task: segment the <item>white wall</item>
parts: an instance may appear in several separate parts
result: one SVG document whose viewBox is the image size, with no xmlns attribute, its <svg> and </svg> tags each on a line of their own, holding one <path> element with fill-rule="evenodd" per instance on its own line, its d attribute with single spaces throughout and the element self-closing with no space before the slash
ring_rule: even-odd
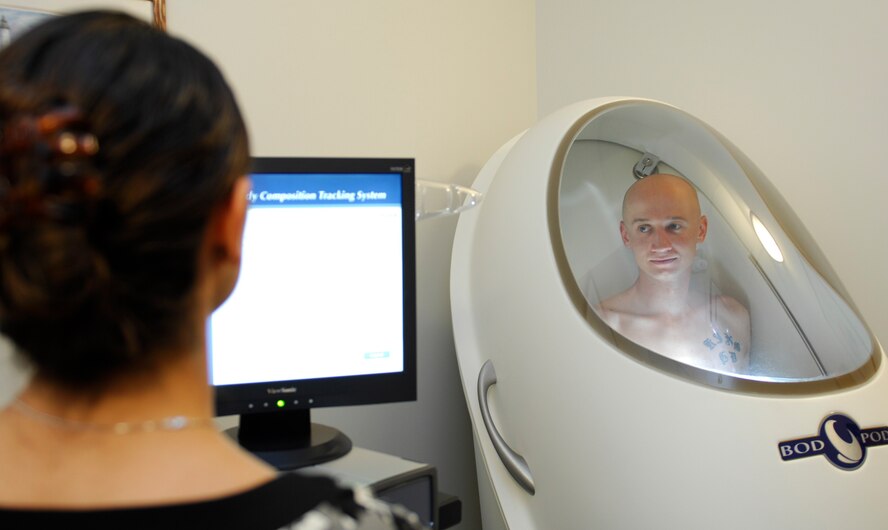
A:
<svg viewBox="0 0 888 530">
<path fill-rule="evenodd" d="M 772 180 L 818 242 L 878 338 L 888 343 L 888 285 L 883 272 L 888 259 L 888 217 L 884 205 L 888 192 L 885 157 L 888 134 L 888 104 L 884 95 L 888 82 L 888 49 L 883 28 L 888 16 L 888 3 L 874 0 L 825 1 L 747 0 L 742 2 L 687 0 L 664 2 L 656 0 L 561 0 L 537 2 L 538 108 L 542 116 L 573 101 L 599 96 L 622 95 L 654 98 L 676 105 L 710 124 L 740 148 Z"/>
<path fill-rule="evenodd" d="M 534 6 L 532 0 L 510 0 L 429 2 L 413 0 L 292 1 L 168 0 L 169 31 L 187 38 L 217 60 L 237 92 L 252 136 L 256 156 L 383 156 L 416 157 L 418 178 L 470 184 L 483 163 L 505 141 L 533 123 L 536 115 L 534 28 Z M 449 262 L 455 219 L 421 221 L 417 228 L 419 368 L 418 402 L 316 411 L 312 418 L 344 430 L 358 445 L 438 465 L 440 489 L 462 497 L 464 529 L 480 528 L 471 433 L 454 352 L 449 307 Z"/>
</svg>

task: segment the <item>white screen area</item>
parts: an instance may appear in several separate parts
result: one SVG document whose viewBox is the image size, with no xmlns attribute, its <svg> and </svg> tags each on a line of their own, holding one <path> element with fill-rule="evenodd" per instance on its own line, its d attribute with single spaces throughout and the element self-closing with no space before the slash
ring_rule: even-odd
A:
<svg viewBox="0 0 888 530">
<path fill-rule="evenodd" d="M 397 372 L 403 370 L 402 222 L 400 206 L 360 206 L 255 208 L 249 209 L 245 231 L 242 268 L 237 286 L 230 299 L 213 314 L 210 325 L 210 377 L 213 385 L 225 385 Z"/>
</svg>

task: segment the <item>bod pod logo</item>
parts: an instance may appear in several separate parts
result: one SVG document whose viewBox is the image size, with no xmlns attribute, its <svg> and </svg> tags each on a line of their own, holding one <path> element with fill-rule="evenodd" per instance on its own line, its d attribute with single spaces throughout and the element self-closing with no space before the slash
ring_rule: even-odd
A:
<svg viewBox="0 0 888 530">
<path fill-rule="evenodd" d="M 778 446 L 782 459 L 786 461 L 820 455 L 825 456 L 832 464 L 841 469 L 851 471 L 859 468 L 863 463 L 866 457 L 868 447 L 879 446 L 888 444 L 888 426 L 882 426 L 865 429 L 861 429 L 854 420 L 843 414 L 836 413 L 827 417 L 822 421 L 818 436 L 780 442 Z"/>
</svg>

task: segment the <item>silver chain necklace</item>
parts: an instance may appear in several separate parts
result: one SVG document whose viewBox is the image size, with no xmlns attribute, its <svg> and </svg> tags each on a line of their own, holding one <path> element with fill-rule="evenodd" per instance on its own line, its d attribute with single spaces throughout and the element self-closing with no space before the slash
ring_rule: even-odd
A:
<svg viewBox="0 0 888 530">
<path fill-rule="evenodd" d="M 17 398 L 9 407 L 26 417 L 54 427 L 73 431 L 107 433 L 111 433 L 119 435 L 154 432 L 172 432 L 199 427 L 213 426 L 214 422 L 209 418 L 198 418 L 176 415 L 158 419 L 133 422 L 97 423 L 82 422 L 75 420 L 70 420 L 35 409 Z"/>
</svg>

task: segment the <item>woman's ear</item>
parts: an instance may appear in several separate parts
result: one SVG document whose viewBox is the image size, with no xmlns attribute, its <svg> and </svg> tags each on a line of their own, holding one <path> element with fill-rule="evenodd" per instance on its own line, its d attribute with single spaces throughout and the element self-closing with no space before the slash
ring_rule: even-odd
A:
<svg viewBox="0 0 888 530">
<path fill-rule="evenodd" d="M 210 237 L 214 255 L 226 261 L 239 263 L 241 258 L 242 241 L 248 203 L 247 197 L 252 185 L 251 180 L 243 175 L 236 180 L 228 198 L 221 203 L 214 216 L 212 223 Z"/>
<path fill-rule="evenodd" d="M 232 292 L 237 282 L 240 270 L 242 250 L 242 243 L 248 203 L 247 195 L 251 188 L 251 180 L 245 176 L 236 180 L 228 197 L 218 205 L 210 220 L 207 233 L 205 257 L 206 269 L 205 279 L 209 294 L 207 299 L 211 310 L 220 306 Z"/>
</svg>

